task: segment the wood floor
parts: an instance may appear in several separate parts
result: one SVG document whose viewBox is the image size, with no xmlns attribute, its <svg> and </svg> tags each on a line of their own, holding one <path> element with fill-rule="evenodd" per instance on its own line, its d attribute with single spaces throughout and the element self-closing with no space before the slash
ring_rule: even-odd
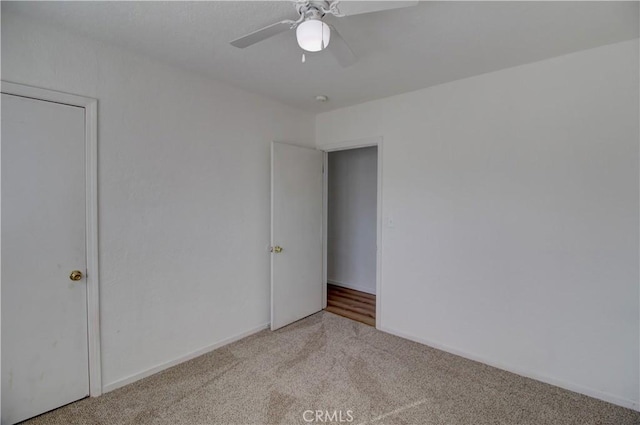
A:
<svg viewBox="0 0 640 425">
<path fill-rule="evenodd" d="M 366 293 L 333 285 L 327 283 L 327 306 L 325 310 L 338 315 L 375 327 L 376 296 L 371 294 Z"/>
</svg>

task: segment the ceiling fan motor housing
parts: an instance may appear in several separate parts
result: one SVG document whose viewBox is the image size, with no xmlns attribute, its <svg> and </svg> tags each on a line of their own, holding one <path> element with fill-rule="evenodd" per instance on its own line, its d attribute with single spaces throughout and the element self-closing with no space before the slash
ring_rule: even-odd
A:
<svg viewBox="0 0 640 425">
<path fill-rule="evenodd" d="M 296 29 L 296 35 L 299 46 L 305 51 L 312 52 L 317 52 L 325 49 L 329 45 L 331 31 L 328 25 L 321 20 L 329 12 L 329 2 L 325 1 L 308 1 L 297 3 L 296 7 L 302 21 L 298 23 Z"/>
<path fill-rule="evenodd" d="M 299 2 L 296 4 L 296 8 L 299 14 L 307 19 L 310 18 L 314 18 L 321 19 L 325 14 L 331 10 L 330 4 L 328 1 L 314 0 L 309 0 L 311 1 Z"/>
</svg>

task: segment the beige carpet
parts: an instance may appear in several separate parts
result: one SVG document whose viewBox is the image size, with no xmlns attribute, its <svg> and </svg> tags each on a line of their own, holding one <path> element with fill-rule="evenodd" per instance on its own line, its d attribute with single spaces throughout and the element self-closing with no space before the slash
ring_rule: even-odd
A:
<svg viewBox="0 0 640 425">
<path fill-rule="evenodd" d="M 314 413 L 303 415 L 306 410 L 329 411 L 330 415 L 342 413 L 343 424 L 352 416 L 352 423 L 399 424 L 536 424 L 610 424 L 615 425 L 640 424 L 639 413 L 541 383 L 452 355 L 378 331 L 373 328 L 323 311 L 276 332 L 264 331 L 143 380 L 93 399 L 82 400 L 31 420 L 30 424 L 305 424 L 304 419 L 313 419 Z"/>
</svg>

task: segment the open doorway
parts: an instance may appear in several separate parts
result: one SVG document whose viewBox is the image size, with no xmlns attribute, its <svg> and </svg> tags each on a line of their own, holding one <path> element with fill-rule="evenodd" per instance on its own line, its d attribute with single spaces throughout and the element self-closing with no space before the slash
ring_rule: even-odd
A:
<svg viewBox="0 0 640 425">
<path fill-rule="evenodd" d="M 326 175 L 326 298 L 326 310 L 330 312 L 376 327 L 377 282 L 378 197 L 378 145 L 328 152 L 325 165 Z"/>
</svg>

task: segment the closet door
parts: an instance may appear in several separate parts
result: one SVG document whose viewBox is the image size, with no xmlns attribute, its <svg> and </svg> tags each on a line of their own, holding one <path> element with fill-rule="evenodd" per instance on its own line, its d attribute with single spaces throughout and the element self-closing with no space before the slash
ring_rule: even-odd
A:
<svg viewBox="0 0 640 425">
<path fill-rule="evenodd" d="M 78 107 L 6 94 L 2 94 L 2 245 L 1 249 L 2 263 L 2 331 L 2 424 L 13 424 L 87 396 L 89 391 L 87 321 L 86 255 L 85 132 L 85 109 Z"/>
</svg>

